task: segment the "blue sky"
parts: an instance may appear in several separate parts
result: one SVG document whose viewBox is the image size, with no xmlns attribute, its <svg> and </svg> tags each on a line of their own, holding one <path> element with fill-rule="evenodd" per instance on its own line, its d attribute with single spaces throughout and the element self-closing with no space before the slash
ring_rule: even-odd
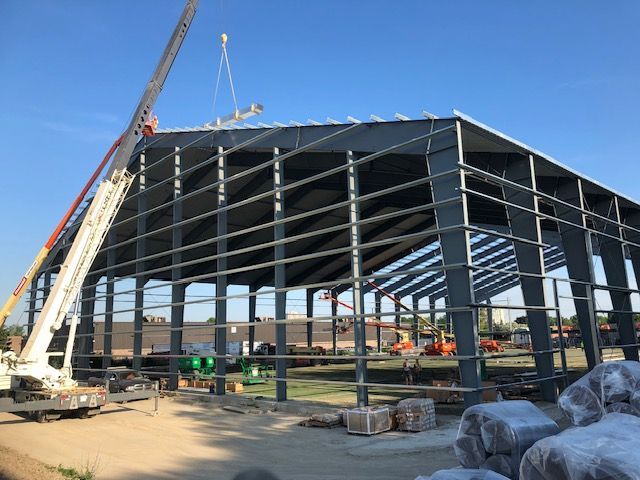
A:
<svg viewBox="0 0 640 480">
<path fill-rule="evenodd" d="M 219 55 L 219 33 L 229 33 L 229 51 L 240 105 L 256 101 L 266 105 L 262 122 L 354 117 L 365 119 L 372 113 L 389 119 L 397 111 L 416 118 L 422 109 L 446 116 L 454 107 L 551 155 L 566 164 L 632 197 L 640 198 L 638 148 L 640 98 L 639 3 L 634 1 L 540 1 L 536 2 L 492 1 L 257 1 L 201 0 L 199 11 L 155 109 L 162 127 L 202 125 L 213 117 L 212 100 Z M 4 172 L 0 179 L 4 233 L 0 238 L 3 265 L 0 290 L 8 294 L 100 158 L 125 125 L 181 11 L 182 1 L 129 2 L 4 0 L 0 4 L 0 88 L 0 126 Z M 222 90 L 216 115 L 232 110 L 227 89 Z"/>
</svg>

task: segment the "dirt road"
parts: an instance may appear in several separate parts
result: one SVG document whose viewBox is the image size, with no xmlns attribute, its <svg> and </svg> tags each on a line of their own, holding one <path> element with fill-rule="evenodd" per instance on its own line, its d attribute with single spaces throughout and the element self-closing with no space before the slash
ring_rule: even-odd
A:
<svg viewBox="0 0 640 480">
<path fill-rule="evenodd" d="M 70 419 L 44 424 L 35 423 L 10 414 L 0 414 L 0 444 L 12 447 L 50 465 L 61 464 L 81 470 L 95 462 L 97 479 L 106 480 L 141 479 L 231 479 L 240 471 L 253 467 L 266 467 L 279 476 L 281 480 L 334 479 L 374 480 L 391 478 L 412 480 L 417 476 L 457 465 L 450 446 L 455 436 L 458 418 L 440 417 L 441 426 L 436 430 L 414 434 L 391 432 L 372 437 L 349 436 L 343 427 L 332 430 L 298 427 L 299 417 L 279 413 L 241 414 L 226 411 L 211 404 L 187 404 L 171 399 L 162 399 L 160 416 L 152 417 L 152 401 L 135 402 L 121 406 L 110 406 L 98 417 L 86 420 Z M 38 475 L 30 478 L 49 478 Z"/>
</svg>

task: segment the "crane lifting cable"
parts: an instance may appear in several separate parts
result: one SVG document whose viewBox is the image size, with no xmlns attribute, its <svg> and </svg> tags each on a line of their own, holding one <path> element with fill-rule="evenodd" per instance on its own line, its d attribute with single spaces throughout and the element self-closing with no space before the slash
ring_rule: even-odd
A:
<svg viewBox="0 0 640 480">
<path fill-rule="evenodd" d="M 234 113 L 223 117 L 217 117 L 215 121 L 205 124 L 205 127 L 220 127 L 246 119 L 252 116 L 261 114 L 263 110 L 263 105 L 256 103 L 252 103 L 248 108 L 239 109 L 227 50 L 228 34 L 222 33 L 220 37 L 221 43 L 221 53 L 213 99 L 213 111 L 214 115 L 218 96 L 223 67 L 225 65 L 234 107 Z"/>
</svg>

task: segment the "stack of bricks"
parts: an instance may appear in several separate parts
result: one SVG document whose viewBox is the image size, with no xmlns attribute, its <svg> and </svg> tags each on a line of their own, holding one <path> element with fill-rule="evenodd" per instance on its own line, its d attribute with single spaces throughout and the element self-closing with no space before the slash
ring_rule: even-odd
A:
<svg viewBox="0 0 640 480">
<path fill-rule="evenodd" d="M 413 398 L 401 400 L 398 404 L 397 418 L 398 422 L 398 430 L 417 432 L 428 430 L 436 427 L 436 422 L 435 409 L 433 399 L 429 398 Z"/>
</svg>

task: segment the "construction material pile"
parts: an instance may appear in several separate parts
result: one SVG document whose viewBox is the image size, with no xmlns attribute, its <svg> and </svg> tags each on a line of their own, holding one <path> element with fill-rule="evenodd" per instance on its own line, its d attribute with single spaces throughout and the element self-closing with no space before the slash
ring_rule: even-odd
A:
<svg viewBox="0 0 640 480">
<path fill-rule="evenodd" d="M 309 418 L 298 423 L 298 425 L 308 427 L 333 428 L 342 426 L 343 422 L 343 417 L 342 413 L 337 414 L 327 413 L 322 414 L 314 414 Z"/>
<path fill-rule="evenodd" d="M 626 413 L 640 417 L 640 363 L 633 361 L 619 361 L 602 363 L 569 387 L 560 395 L 558 405 L 574 426 L 586 426 L 598 421 L 607 413 L 614 412 Z"/>
<path fill-rule="evenodd" d="M 435 408 L 433 399 L 429 398 L 409 398 L 398 401 L 397 408 L 397 414 L 398 430 L 413 432 L 418 432 L 436 428 L 436 423 Z"/>
<path fill-rule="evenodd" d="M 467 469 L 455 468 L 453 469 L 449 469 L 436 471 L 430 476 L 419 476 L 414 480 L 508 480 L 507 478 L 495 472 L 489 470 Z"/>
<path fill-rule="evenodd" d="M 457 437 L 454 443 L 454 452 L 461 465 L 470 469 L 479 468 L 493 471 L 510 478 L 517 478 L 521 459 L 528 448 L 541 439 L 559 432 L 558 425 L 529 401 L 517 400 L 475 405 L 465 410 Z"/>
<path fill-rule="evenodd" d="M 367 435 L 371 435 L 390 430 L 391 425 L 389 409 L 385 407 L 381 408 L 367 407 L 346 410 L 347 428 L 348 433 Z"/>
<path fill-rule="evenodd" d="M 640 480 L 640 418 L 622 413 L 611 413 L 605 415 L 600 421 L 585 427 L 568 429 L 557 435 L 539 440 L 524 455 L 520 469 L 520 480 Z"/>
</svg>

